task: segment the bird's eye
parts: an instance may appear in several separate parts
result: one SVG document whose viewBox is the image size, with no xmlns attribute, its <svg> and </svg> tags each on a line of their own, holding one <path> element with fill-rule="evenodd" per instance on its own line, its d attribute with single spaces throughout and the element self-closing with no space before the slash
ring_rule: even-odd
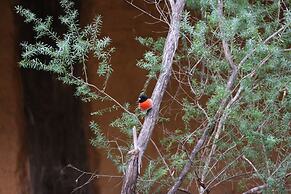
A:
<svg viewBox="0 0 291 194">
<path fill-rule="evenodd" d="M 141 100 L 141 98 L 138 98 L 138 100 Z"/>
</svg>

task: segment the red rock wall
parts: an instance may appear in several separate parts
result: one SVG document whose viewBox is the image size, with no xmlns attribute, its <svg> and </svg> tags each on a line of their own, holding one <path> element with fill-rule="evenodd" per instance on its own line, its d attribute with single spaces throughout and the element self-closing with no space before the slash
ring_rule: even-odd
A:
<svg viewBox="0 0 291 194">
<path fill-rule="evenodd" d="M 0 20 L 0 24 L 1 28 L 0 33 L 0 108 L 0 184 L 0 194 L 15 194 L 20 193 L 29 186 L 25 184 L 26 176 L 25 177 L 26 172 L 27 160 L 26 154 L 22 139 L 24 126 L 23 117 L 23 109 L 20 74 L 17 64 L 17 57 L 15 47 L 16 37 L 16 28 L 14 24 L 14 20 L 11 1 L 7 0 L 2 0 L 0 3 L 0 11 L 1 15 Z"/>
</svg>

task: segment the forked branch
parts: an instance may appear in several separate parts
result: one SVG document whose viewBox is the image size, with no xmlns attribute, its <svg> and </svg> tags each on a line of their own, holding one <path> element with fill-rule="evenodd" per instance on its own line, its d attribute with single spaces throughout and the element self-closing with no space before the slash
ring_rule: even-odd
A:
<svg viewBox="0 0 291 194">
<path fill-rule="evenodd" d="M 234 98 L 228 97 L 221 101 L 220 106 L 217 112 L 214 117 L 213 122 L 209 121 L 208 126 L 204 128 L 204 132 L 203 134 L 192 151 L 189 160 L 183 168 L 178 178 L 168 193 L 169 194 L 173 194 L 177 191 L 180 186 L 191 168 L 193 161 L 208 137 L 212 134 L 214 130 L 213 127 L 217 121 L 220 127 L 219 127 L 215 135 L 215 139 L 218 139 L 222 129 L 226 115 L 225 112 L 226 107 L 231 105 Z M 231 73 L 228 79 L 226 87 L 230 92 L 234 85 L 238 73 L 238 69 L 232 58 L 231 52 L 228 44 L 226 40 L 222 37 L 222 44 L 225 57 L 229 64 L 231 68 Z M 222 24 L 221 21 L 223 21 L 223 4 L 222 0 L 218 0 L 218 14 L 220 18 L 220 22 L 219 25 L 221 33 L 223 34 Z M 204 169 L 202 175 L 202 183 L 204 180 L 204 176 L 207 172 L 211 157 L 214 153 L 216 148 L 215 145 L 212 148 L 208 158 L 205 164 Z M 238 98 L 240 93 L 237 93 Z"/>
</svg>

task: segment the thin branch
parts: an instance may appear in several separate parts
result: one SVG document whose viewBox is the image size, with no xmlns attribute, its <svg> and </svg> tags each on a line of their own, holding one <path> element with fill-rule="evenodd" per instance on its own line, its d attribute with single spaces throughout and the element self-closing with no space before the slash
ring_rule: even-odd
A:
<svg viewBox="0 0 291 194">
<path fill-rule="evenodd" d="M 236 178 L 239 177 L 251 175 L 253 174 L 253 170 L 252 172 L 248 172 L 240 174 L 236 174 L 232 176 L 226 178 L 218 182 L 209 188 L 209 190 L 211 190 L 215 187 L 222 183 Z"/>
<path fill-rule="evenodd" d="M 85 78 L 85 82 L 88 83 L 87 69 L 85 62 L 84 56 L 82 62 L 83 60 L 83 71 Z"/>
<path fill-rule="evenodd" d="M 211 148 L 210 152 L 204 165 L 201 178 L 203 182 L 204 181 L 208 172 L 208 168 L 211 161 L 211 159 L 215 152 L 217 147 L 217 144 L 215 143 L 219 138 L 223 128 L 224 122 L 228 114 L 227 111 L 234 101 L 236 101 L 240 94 L 241 90 L 239 90 L 236 94 L 236 96 L 229 101 L 226 107 L 222 107 L 221 111 L 218 111 L 218 123 L 216 132 L 213 141 L 214 143 Z M 224 53 L 226 59 L 230 65 L 232 70 L 231 74 L 227 82 L 227 89 L 231 91 L 232 88 L 237 77 L 238 71 L 237 67 L 232 58 L 227 41 L 226 41 L 223 36 L 222 41 L 222 42 Z M 223 11 L 223 2 L 222 0 L 218 0 L 218 6 L 219 26 L 220 30 L 223 35 L 224 29 L 222 29 L 222 21 L 224 20 Z M 227 99 L 223 100 L 221 105 L 222 105 L 227 103 Z M 221 117 L 219 120 L 219 115 L 220 115 L 223 110 L 223 112 Z"/>
<path fill-rule="evenodd" d="M 265 189 L 269 187 L 269 185 L 267 184 L 262 184 L 262 185 L 254 187 L 251 189 L 243 193 L 244 194 L 252 194 L 260 192 Z M 291 173 L 287 173 L 284 177 L 286 180 L 290 175 L 291 177 Z"/>
<path fill-rule="evenodd" d="M 259 173 L 257 169 L 251 161 L 243 155 L 242 158 L 243 159 L 251 166 L 256 173 L 256 174 L 260 174 Z"/>
<path fill-rule="evenodd" d="M 79 190 L 90 183 L 90 182 L 96 178 L 122 178 L 122 176 L 113 175 L 99 174 L 94 173 L 90 172 L 84 171 L 76 167 L 71 164 L 69 164 L 64 168 L 71 168 L 81 173 L 77 178 L 76 180 L 76 184 L 82 176 L 86 175 L 90 175 L 90 176 L 84 183 L 77 187 L 73 189 L 74 190 L 70 193 L 73 193 Z"/>
<path fill-rule="evenodd" d="M 73 78 L 79 81 L 83 81 L 84 84 L 88 85 L 88 86 L 93 88 L 98 91 L 98 92 L 102 94 L 108 98 L 116 104 L 127 113 L 135 117 L 139 123 L 141 125 L 142 125 L 140 121 L 137 116 L 133 113 L 131 112 L 122 105 L 114 98 L 110 95 L 105 92 L 105 91 L 100 89 L 96 86 L 92 84 L 85 82 L 83 80 L 76 77 L 72 75 L 71 74 L 72 78 Z"/>
<path fill-rule="evenodd" d="M 124 0 L 124 1 L 132 6 L 143 13 L 158 21 L 165 23 L 169 25 L 169 23 L 167 21 L 163 20 L 162 19 L 155 16 L 151 14 L 145 10 L 136 5 L 131 2 L 133 1 Z"/>
<path fill-rule="evenodd" d="M 226 166 L 222 169 L 224 170 L 221 170 L 219 174 L 212 180 L 210 181 L 202 193 L 204 193 L 206 190 L 207 192 L 207 190 L 212 183 L 217 179 L 224 173 L 225 173 L 225 171 L 229 169 L 229 167 L 233 165 L 242 155 L 240 155 L 237 157 L 231 162 Z"/>
<path fill-rule="evenodd" d="M 268 187 L 268 185 L 267 184 L 263 184 L 263 185 L 258 186 L 251 189 L 243 193 L 244 194 L 252 194 L 257 193 Z"/>
<path fill-rule="evenodd" d="M 197 105 L 198 107 L 203 113 L 207 119 L 208 122 L 210 122 L 210 118 L 205 110 L 206 109 L 203 109 L 200 105 L 198 101 L 197 100 Z"/>
<path fill-rule="evenodd" d="M 266 43 L 274 37 L 279 34 L 279 33 L 287 28 L 287 25 L 283 25 L 280 29 L 275 32 L 263 41 L 262 44 L 265 44 Z M 257 50 L 258 46 L 256 47 L 249 52 L 240 62 L 238 65 L 239 68 L 243 65 L 246 60 Z"/>
<path fill-rule="evenodd" d="M 217 142 L 219 138 L 223 128 L 224 123 L 228 115 L 228 111 L 233 104 L 238 100 L 242 91 L 242 87 L 240 87 L 235 96 L 230 100 L 225 108 L 223 113 L 221 117 L 218 122 L 217 129 L 214 138 L 212 146 L 209 154 L 204 166 L 202 173 L 202 181 L 204 181 L 209 170 L 208 168 L 211 161 L 211 159 L 214 154 L 216 150 L 217 146 L 216 142 Z"/>
<path fill-rule="evenodd" d="M 170 176 L 174 179 L 173 174 L 169 167 L 169 166 L 165 160 L 163 156 L 158 147 L 152 139 L 151 140 L 151 141 L 158 153 L 162 160 L 168 171 Z"/>
<path fill-rule="evenodd" d="M 192 68 L 190 69 L 189 74 L 187 77 L 188 79 L 188 84 L 190 88 L 192 93 L 195 95 L 197 95 L 192 85 L 191 81 L 190 77 L 191 79 L 193 72 L 192 74 L 193 71 L 196 67 L 201 61 L 203 58 L 200 58 Z"/>
</svg>

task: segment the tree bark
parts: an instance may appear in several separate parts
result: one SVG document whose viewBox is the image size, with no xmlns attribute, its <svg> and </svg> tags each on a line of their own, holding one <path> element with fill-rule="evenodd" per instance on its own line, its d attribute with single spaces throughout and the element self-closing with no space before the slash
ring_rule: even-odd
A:
<svg viewBox="0 0 291 194">
<path fill-rule="evenodd" d="M 137 142 L 137 146 L 138 152 L 130 157 L 125 175 L 123 179 L 123 183 L 121 193 L 124 194 L 131 194 L 136 193 L 136 184 L 138 176 L 140 162 L 149 141 L 157 119 L 159 114 L 159 109 L 165 90 L 170 78 L 171 74 L 173 59 L 176 50 L 178 45 L 179 35 L 179 30 L 181 15 L 185 5 L 185 0 L 173 1 L 175 0 L 169 0 L 170 2 L 172 12 L 171 13 L 171 21 L 163 52 L 162 68 L 157 82 L 152 95 L 153 103 L 153 109 L 149 113 L 145 120 L 138 138 Z"/>
</svg>

